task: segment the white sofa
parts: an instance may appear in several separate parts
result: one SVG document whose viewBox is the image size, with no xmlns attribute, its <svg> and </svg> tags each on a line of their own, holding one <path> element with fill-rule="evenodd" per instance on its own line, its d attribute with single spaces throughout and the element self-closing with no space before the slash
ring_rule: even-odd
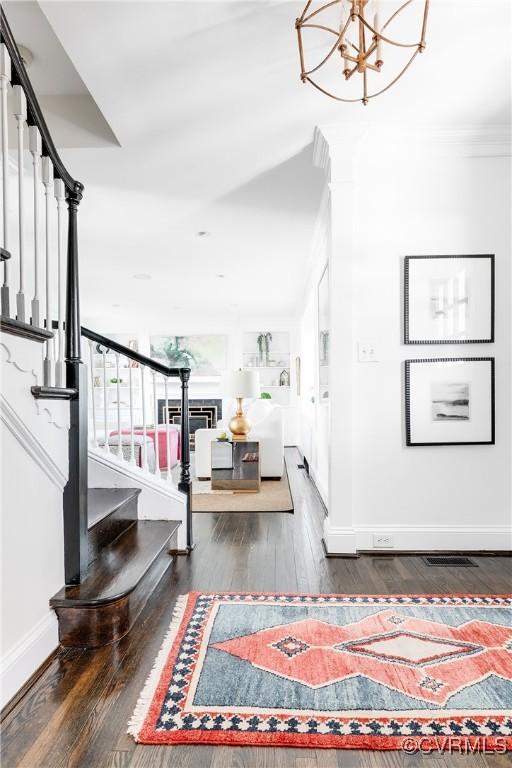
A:
<svg viewBox="0 0 512 768">
<path fill-rule="evenodd" d="M 252 428 L 247 439 L 260 441 L 260 469 L 262 478 L 281 478 L 284 470 L 284 428 L 282 407 L 267 400 L 258 399 L 251 402 L 246 410 L 246 414 Z M 216 429 L 198 429 L 195 433 L 195 473 L 198 478 L 211 478 L 211 442 L 224 432 L 228 432 L 229 419 L 219 422 Z"/>
</svg>

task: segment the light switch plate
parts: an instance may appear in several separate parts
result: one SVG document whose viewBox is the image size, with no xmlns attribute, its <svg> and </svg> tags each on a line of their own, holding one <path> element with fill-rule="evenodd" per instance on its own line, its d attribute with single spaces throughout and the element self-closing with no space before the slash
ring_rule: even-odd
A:
<svg viewBox="0 0 512 768">
<path fill-rule="evenodd" d="M 359 362 L 378 362 L 378 357 L 376 347 L 374 343 L 370 342 L 358 342 L 358 356 Z"/>
</svg>

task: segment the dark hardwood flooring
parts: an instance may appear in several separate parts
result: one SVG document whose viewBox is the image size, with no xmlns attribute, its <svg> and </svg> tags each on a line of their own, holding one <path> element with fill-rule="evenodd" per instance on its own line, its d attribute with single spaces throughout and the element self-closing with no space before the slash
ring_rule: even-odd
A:
<svg viewBox="0 0 512 768">
<path fill-rule="evenodd" d="M 93 651 L 67 650 L 56 656 L 30 691 L 20 700 L 3 722 L 1 762 L 2 768 L 273 768 L 414 768 L 478 768 L 512 766 L 510 755 L 453 755 L 407 756 L 397 751 L 388 753 L 299 749 L 194 746 L 178 747 L 136 745 L 125 732 L 136 701 L 154 661 L 171 617 L 176 596 L 191 590 L 245 590 L 376 593 L 411 592 L 509 592 L 512 582 L 512 559 L 503 557 L 476 557 L 479 568 L 428 568 L 418 556 L 362 556 L 357 559 L 325 559 L 321 544 L 323 512 L 313 487 L 297 465 L 298 453 L 287 448 L 287 462 L 296 513 L 231 513 L 194 515 L 196 548 L 190 557 L 179 557 L 174 568 L 168 571 L 129 634 L 116 644 Z"/>
</svg>

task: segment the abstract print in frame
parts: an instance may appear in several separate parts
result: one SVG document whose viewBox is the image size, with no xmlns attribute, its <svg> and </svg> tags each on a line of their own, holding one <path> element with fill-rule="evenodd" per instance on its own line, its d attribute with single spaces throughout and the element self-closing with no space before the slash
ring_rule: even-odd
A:
<svg viewBox="0 0 512 768">
<path fill-rule="evenodd" d="M 495 362 L 494 358 L 441 358 L 405 360 L 405 402 L 406 442 L 407 446 L 495 444 Z"/>
<path fill-rule="evenodd" d="M 494 342 L 494 255 L 469 255 L 465 256 L 406 256 L 404 263 L 404 344 L 490 343 Z"/>
</svg>

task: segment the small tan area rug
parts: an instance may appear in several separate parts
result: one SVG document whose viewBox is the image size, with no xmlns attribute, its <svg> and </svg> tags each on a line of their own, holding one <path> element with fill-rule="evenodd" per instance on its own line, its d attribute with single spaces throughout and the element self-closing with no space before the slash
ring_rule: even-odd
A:
<svg viewBox="0 0 512 768">
<path fill-rule="evenodd" d="M 259 493 L 234 493 L 230 491 L 211 491 L 210 481 L 193 481 L 192 512 L 293 512 L 294 508 L 286 472 L 280 480 L 262 480 Z"/>
</svg>

